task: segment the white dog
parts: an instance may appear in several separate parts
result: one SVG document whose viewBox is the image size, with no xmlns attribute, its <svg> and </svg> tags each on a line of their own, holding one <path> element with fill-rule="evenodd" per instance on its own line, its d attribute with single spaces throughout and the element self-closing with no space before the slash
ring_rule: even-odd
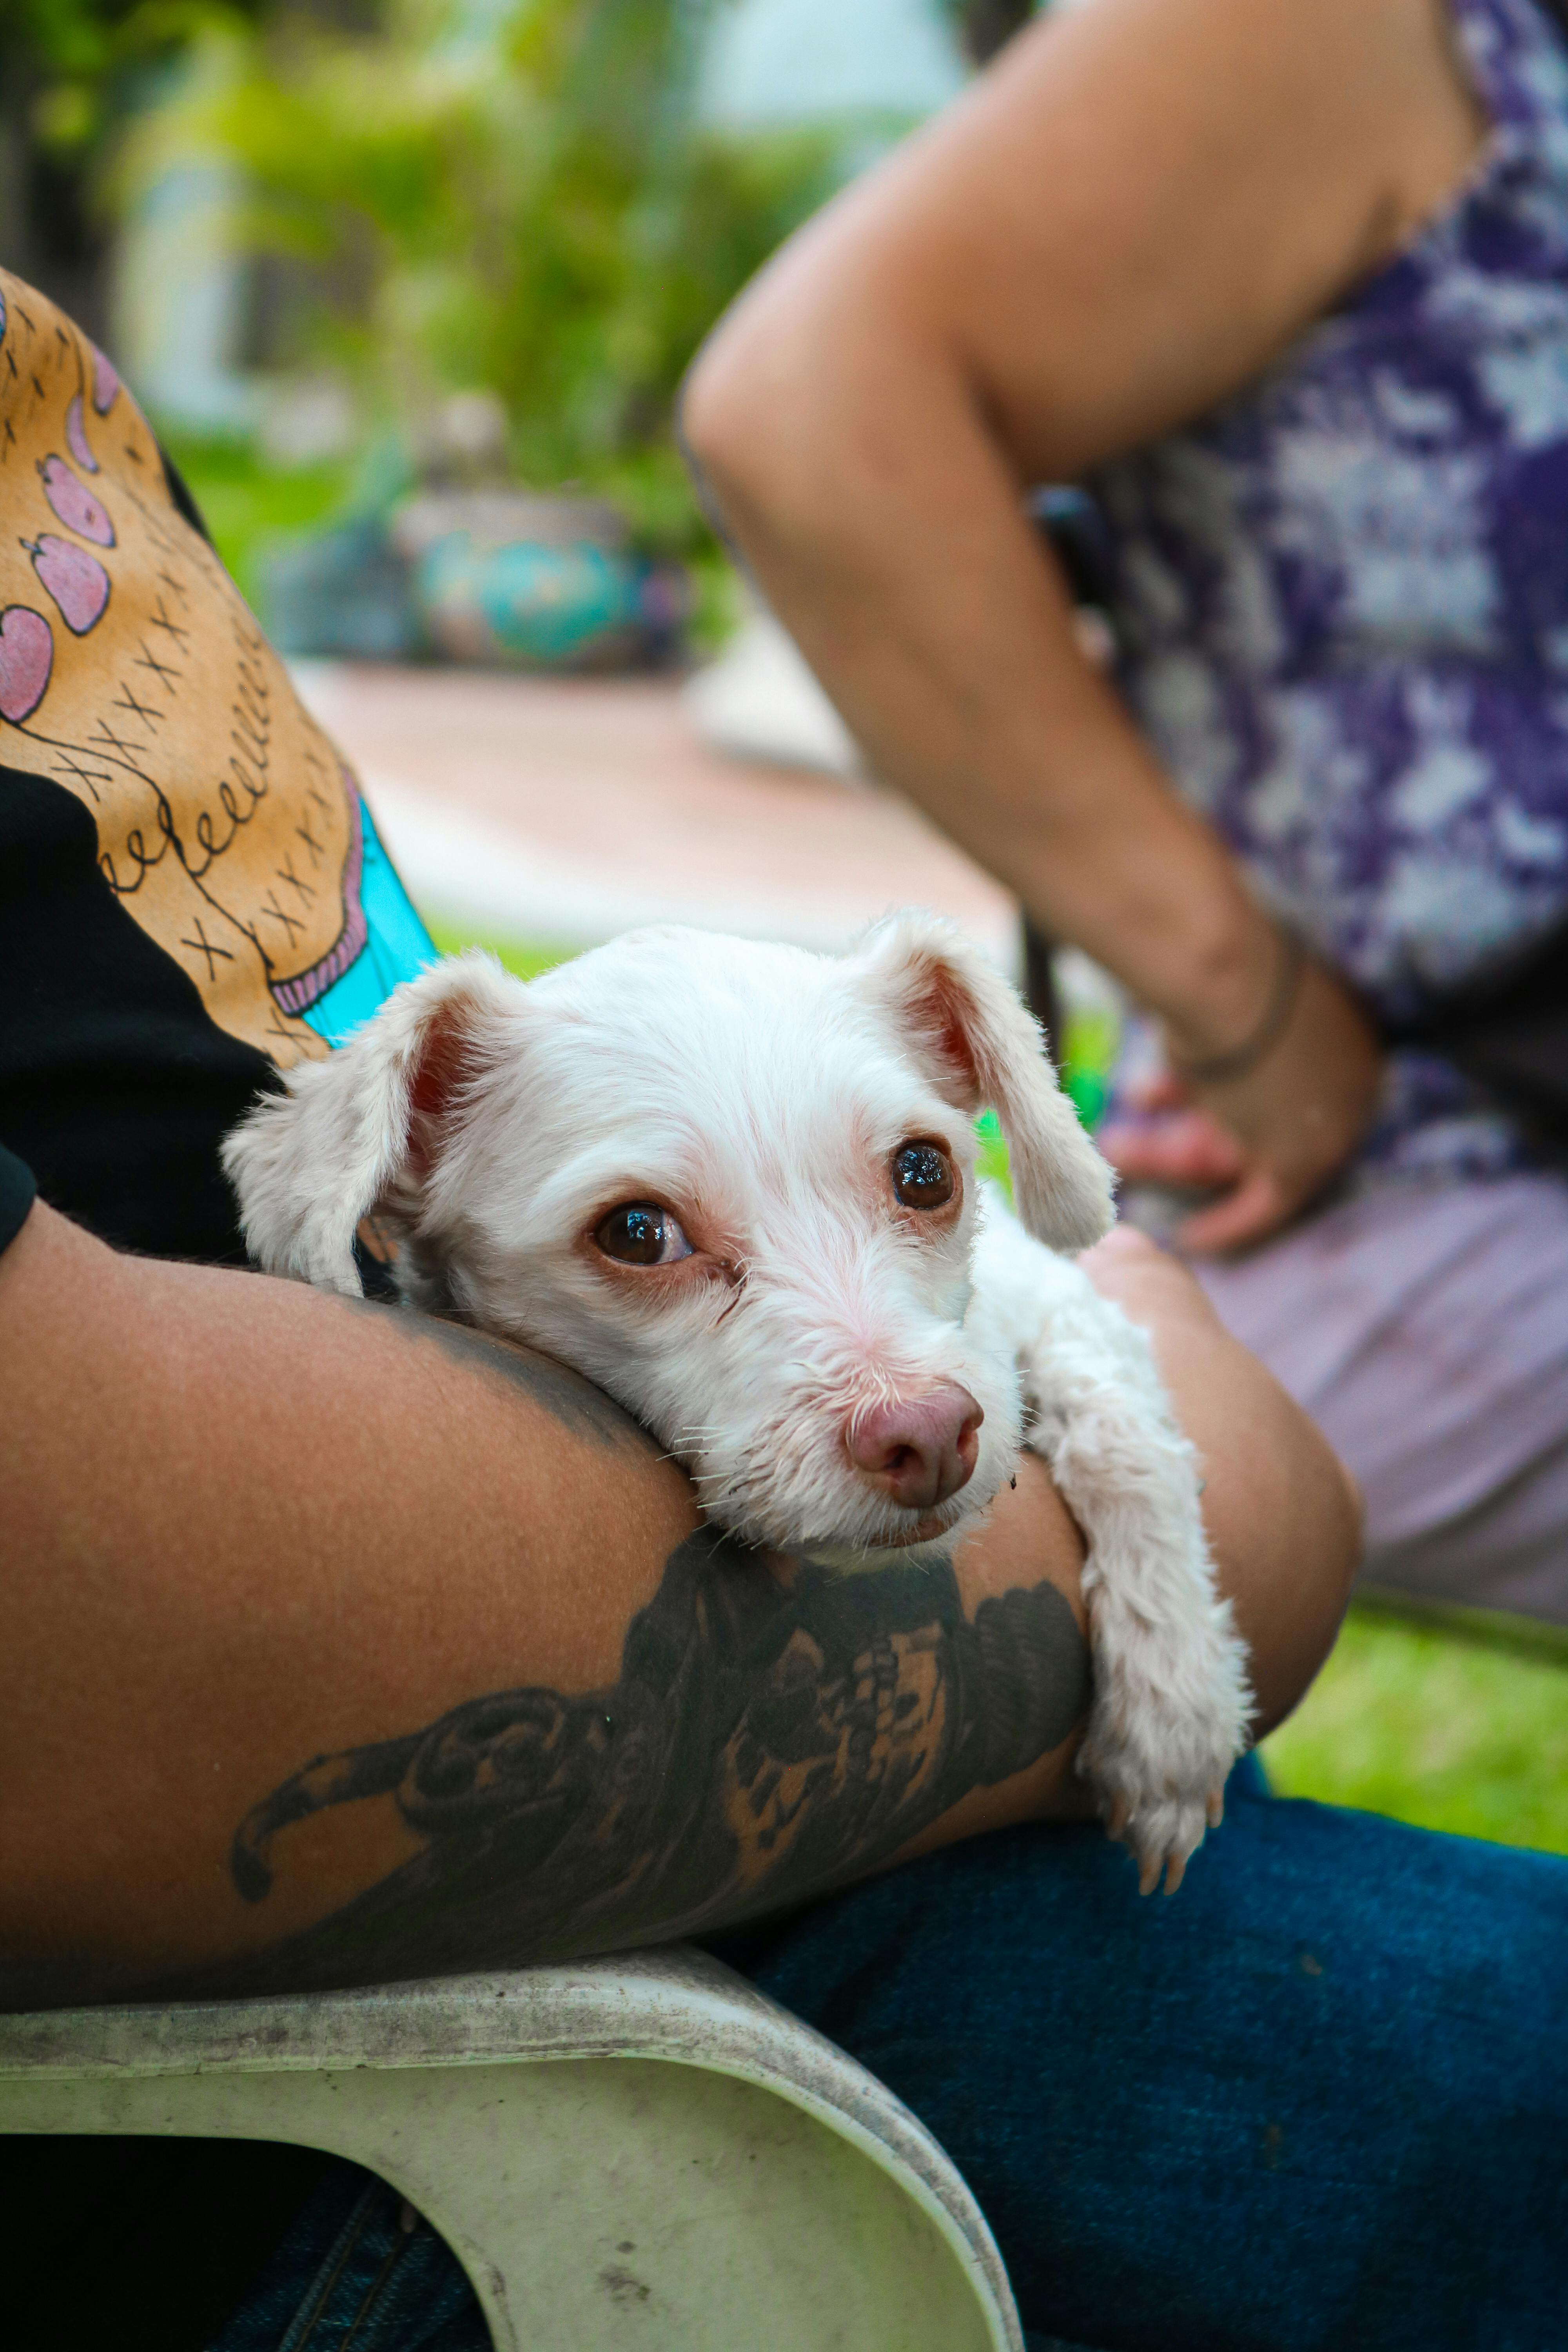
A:
<svg viewBox="0 0 1568 2352">
<path fill-rule="evenodd" d="M 844 959 L 664 927 L 635 932 L 523 986 L 479 953 L 446 961 L 401 987 L 341 1052 L 290 1072 L 285 1094 L 261 1100 L 225 1146 L 251 1253 L 267 1270 L 355 1294 L 354 1230 L 371 1210 L 397 1241 L 403 1292 L 564 1360 L 620 1401 L 691 1471 L 709 1517 L 757 1544 L 860 1568 L 909 1546 L 948 1544 L 985 1512 L 1026 1444 L 1042 1455 L 1083 1533 L 1096 1697 L 1081 1758 L 1111 1828 L 1137 1854 L 1143 1886 L 1177 1884 L 1247 1735 L 1246 1655 L 1214 1586 L 1193 1453 L 1176 1427 L 1147 1341 L 1065 1255 L 1099 1239 L 1112 1221 L 1111 1177 L 1058 1088 L 1037 1027 L 1004 980 L 945 923 L 917 913 L 889 918 Z M 974 1176 L 973 1114 L 993 1105 L 1007 1138 L 1019 1223 Z"/>
</svg>

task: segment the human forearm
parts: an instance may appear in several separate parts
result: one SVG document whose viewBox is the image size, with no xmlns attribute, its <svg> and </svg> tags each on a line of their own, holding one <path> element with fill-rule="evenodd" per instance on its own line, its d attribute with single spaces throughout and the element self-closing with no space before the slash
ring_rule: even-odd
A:
<svg viewBox="0 0 1568 2352">
<path fill-rule="evenodd" d="M 1169 1021 L 1194 1055 L 1227 1046 L 1252 1025 L 1274 969 L 1270 929 L 1218 839 L 1183 803 L 1108 686 L 1079 649 L 1064 584 L 1022 510 L 1023 478 L 984 412 L 981 392 L 938 335 L 877 285 L 876 248 L 826 260 L 810 251 L 791 257 L 737 314 L 695 372 L 684 411 L 690 446 L 736 542 L 872 761 L 1016 892 L 1048 934 L 1081 946 Z"/>
<path fill-rule="evenodd" d="M 1163 1014 L 1192 1055 L 1220 1051 L 1250 1030 L 1271 967 L 1268 938 L 1216 841 L 1176 806 L 1158 767 L 1074 647 L 1063 592 L 1019 510 L 1026 483 L 1070 480 L 1203 415 L 1256 377 L 1447 198 L 1473 159 L 1483 127 L 1454 56 L 1447 14 L 1425 0 L 1308 0 L 1288 10 L 1225 0 L 1098 0 L 1094 9 L 1051 11 L 956 105 L 809 225 L 744 296 L 698 362 L 686 401 L 686 430 L 730 526 L 780 612 L 877 763 L 1015 887 L 1052 932 L 1086 947 Z"/>
<path fill-rule="evenodd" d="M 40 1207 L 0 1265 L 0 2001 L 21 2006 L 172 1988 L 296 1988 L 613 1948 L 731 1922 L 861 1876 L 920 1845 L 1082 1807 L 1072 1762 L 1087 1694 L 1078 1535 L 1035 1457 L 947 1570 L 889 1568 L 847 1580 L 747 1553 L 699 1526 L 688 1482 L 597 1392 L 546 1361 L 419 1316 L 361 1307 L 284 1282 L 119 1258 Z M 1353 1549 L 1353 1516 L 1310 1428 L 1215 1326 L 1189 1277 L 1150 1255 L 1121 1295 L 1152 1330 L 1205 1455 L 1222 1584 L 1235 1591 L 1267 1713 L 1291 1704 L 1331 1637 Z"/>
<path fill-rule="evenodd" d="M 0 1521 L 6 1641 L 0 1652 L 0 1998 L 20 2005 L 181 1984 L 295 1986 L 615 1948 L 744 1916 L 872 1870 L 981 1789 L 995 1789 L 1000 1819 L 1051 1804 L 1068 1784 L 1085 1685 L 1074 1529 L 1037 1471 L 957 1567 L 835 1579 L 747 1553 L 699 1528 L 689 1484 L 606 1400 L 557 1367 L 449 1326 L 255 1277 L 121 1259 L 39 1208 L 0 1265 Z M 976 1644 L 975 1617 L 999 1608 L 1005 1636 Z"/>
</svg>

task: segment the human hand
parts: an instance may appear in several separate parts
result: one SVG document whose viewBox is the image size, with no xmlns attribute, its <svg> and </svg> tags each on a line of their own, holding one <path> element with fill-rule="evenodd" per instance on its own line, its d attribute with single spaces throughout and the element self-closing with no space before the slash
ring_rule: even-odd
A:
<svg viewBox="0 0 1568 2352">
<path fill-rule="evenodd" d="M 1125 1181 L 1216 1192 L 1221 1196 L 1186 1219 L 1175 1235 L 1182 1249 L 1197 1255 L 1222 1254 L 1259 1243 L 1303 1209 L 1345 1164 L 1365 1129 L 1375 1102 L 1382 1064 L 1376 1034 L 1347 989 L 1324 966 L 1307 959 L 1283 1029 L 1257 1064 L 1235 1078 L 1205 1085 L 1167 1071 L 1133 1091 L 1128 1115 L 1109 1120 L 1095 1139 Z"/>
</svg>

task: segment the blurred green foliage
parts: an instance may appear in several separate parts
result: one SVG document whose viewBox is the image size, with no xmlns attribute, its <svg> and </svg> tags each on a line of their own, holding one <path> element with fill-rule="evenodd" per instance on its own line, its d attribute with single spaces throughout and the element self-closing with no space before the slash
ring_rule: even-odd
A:
<svg viewBox="0 0 1568 2352">
<path fill-rule="evenodd" d="M 484 945 L 497 957 L 506 970 L 523 981 L 530 981 L 570 960 L 580 950 L 570 947 L 517 943 L 502 944 L 476 940 L 470 929 L 427 920 L 427 927 L 433 942 L 442 955 L 457 954 L 474 945 Z"/>
<path fill-rule="evenodd" d="M 216 13 L 210 0 L 0 0 L 0 59 L 8 93 L 24 93 L 38 143 L 63 155 L 86 154 L 102 139 L 128 91 L 151 68 L 167 63 L 209 29 Z M 225 0 L 222 16 L 238 22 L 250 12 L 246 0 Z"/>
<path fill-rule="evenodd" d="M 105 195 L 106 167 L 122 126 L 201 37 L 212 20 L 208 0 L 0 0 L 0 247 L 7 267 L 61 302 L 90 333 L 102 337 L 108 330 L 107 274 L 110 243 L 110 209 Z M 237 22 L 260 0 L 226 0 L 225 20 Z"/>
<path fill-rule="evenodd" d="M 247 440 L 197 436 L 165 428 L 162 437 L 200 509 L 217 552 L 254 611 L 264 618 L 268 601 L 267 565 L 281 548 L 348 515 L 381 511 L 408 481 L 408 468 L 396 446 L 374 441 L 355 458 L 284 465 L 269 462 Z M 686 643 L 699 657 L 716 654 L 731 635 L 741 614 L 742 593 L 737 576 L 721 551 L 711 544 L 685 545 L 695 600 L 686 630 Z"/>
<path fill-rule="evenodd" d="M 353 471 L 339 461 L 280 468 L 264 464 L 247 444 L 233 439 L 194 438 L 166 432 L 164 443 L 195 499 L 220 557 L 254 611 L 263 602 L 263 565 L 277 542 L 309 530 L 336 515 L 353 499 Z"/>
<path fill-rule="evenodd" d="M 243 217 L 248 242 L 293 264 L 299 362 L 334 365 L 353 381 L 371 425 L 393 423 L 412 438 L 446 394 L 483 388 L 505 404 L 518 472 L 533 484 L 582 483 L 616 497 L 646 540 L 675 550 L 700 544 L 703 532 L 675 445 L 672 413 L 678 383 L 705 332 L 743 283 L 837 183 L 837 146 L 831 136 L 724 137 L 695 122 L 689 99 L 705 7 L 690 0 L 518 0 L 486 25 L 457 0 L 384 0 L 368 28 L 353 31 L 274 9 L 257 25 L 210 14 L 184 98 L 146 116 L 121 161 L 120 192 L 128 200 L 183 159 L 221 156 L 238 165 L 249 194 Z"/>
</svg>

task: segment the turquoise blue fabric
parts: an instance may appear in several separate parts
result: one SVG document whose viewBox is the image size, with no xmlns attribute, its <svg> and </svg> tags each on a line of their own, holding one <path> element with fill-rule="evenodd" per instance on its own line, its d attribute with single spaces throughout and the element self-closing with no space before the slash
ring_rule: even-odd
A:
<svg viewBox="0 0 1568 2352">
<path fill-rule="evenodd" d="M 392 990 L 436 961 L 437 952 L 382 844 L 368 807 L 362 799 L 363 864 L 361 899 L 368 928 L 367 942 L 352 965 L 301 1016 L 331 1045 L 340 1045 L 379 1008 Z"/>
</svg>

